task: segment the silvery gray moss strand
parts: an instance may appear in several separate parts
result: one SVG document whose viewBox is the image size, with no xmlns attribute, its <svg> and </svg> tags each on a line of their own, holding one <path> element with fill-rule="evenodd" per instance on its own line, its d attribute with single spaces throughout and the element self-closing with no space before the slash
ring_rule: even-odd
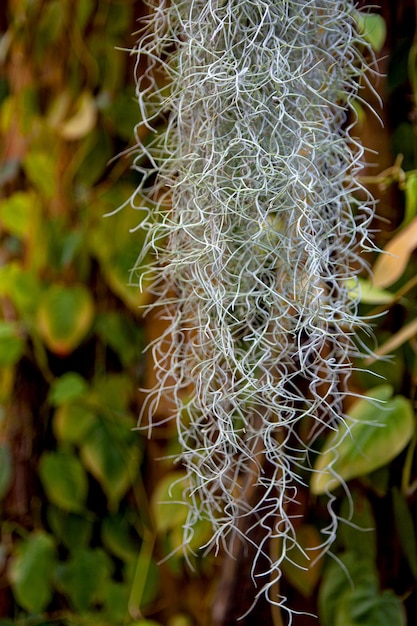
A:
<svg viewBox="0 0 417 626">
<path fill-rule="evenodd" d="M 363 321 L 357 316 L 358 302 L 352 295 L 352 280 L 365 268 L 362 252 L 370 247 L 368 229 L 373 213 L 373 201 L 355 179 L 363 157 L 363 149 L 351 135 L 348 124 L 365 66 L 360 51 L 365 45 L 357 31 L 354 2 L 326 0 L 175 0 L 153 4 L 148 29 L 138 47 L 138 59 L 148 58 L 148 72 L 138 76 L 138 97 L 144 125 L 157 130 L 149 144 L 141 145 L 136 166 L 142 179 L 132 204 L 147 208 L 147 216 L 141 224 L 147 238 L 138 266 L 150 252 L 155 260 L 141 278 L 150 283 L 156 305 L 170 324 L 165 334 L 151 346 L 159 380 L 143 409 L 151 415 L 160 397 L 167 393 L 174 395 L 182 464 L 188 472 L 189 488 L 184 495 L 191 508 L 185 530 L 185 545 L 191 538 L 196 520 L 209 519 L 214 529 L 210 545 L 226 547 L 240 517 L 257 512 L 258 524 L 266 526 L 265 537 L 279 537 L 283 552 L 278 561 L 271 559 L 263 590 L 266 594 L 280 573 L 281 562 L 297 541 L 287 505 L 297 500 L 297 486 L 306 480 L 306 458 L 318 434 L 345 419 L 344 404 L 356 349 L 353 338 Z M 264 486 L 258 501 L 248 506 L 247 484 Z M 334 537 L 337 519 L 330 507 L 331 521 L 323 539 L 324 549 Z M 299 435 L 300 421 L 310 424 L 308 437 Z M 152 167 L 141 166 L 145 153 Z"/>
</svg>

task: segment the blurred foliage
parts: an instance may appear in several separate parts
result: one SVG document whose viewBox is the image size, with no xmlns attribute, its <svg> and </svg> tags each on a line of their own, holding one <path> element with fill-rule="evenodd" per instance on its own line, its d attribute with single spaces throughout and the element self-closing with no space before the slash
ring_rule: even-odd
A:
<svg viewBox="0 0 417 626">
<path fill-rule="evenodd" d="M 134 429 L 142 400 L 137 388 L 152 379 L 152 363 L 142 352 L 147 340 L 159 332 L 161 323 L 152 316 L 142 321 L 139 308 L 148 297 L 128 284 L 129 273 L 139 253 L 142 235 L 130 232 L 142 218 L 139 210 L 114 210 L 126 202 L 137 186 L 128 158 L 111 159 L 131 145 L 139 113 L 134 94 L 132 57 L 120 48 L 130 48 L 143 3 L 127 0 L 8 0 L 0 11 L 3 22 L 0 38 L 0 124 L 1 146 L 0 185 L 0 626 L 21 625 L 111 626 L 188 626 L 209 624 L 209 608 L 214 596 L 218 566 L 212 556 L 188 555 L 195 572 L 186 567 L 181 547 L 185 508 L 181 501 L 184 477 L 181 469 L 159 458 L 175 453 L 175 434 L 169 423 L 156 428 L 151 442 Z M 285 565 L 282 586 L 295 609 L 319 612 L 321 626 L 402 626 L 417 612 L 417 499 L 415 403 L 417 379 L 417 176 L 416 129 L 417 80 L 414 20 L 399 8 L 395 16 L 408 24 L 407 36 L 391 40 L 392 52 L 388 77 L 389 103 L 408 102 L 402 114 L 391 120 L 392 167 L 366 180 L 377 192 L 391 188 L 395 199 L 390 216 L 395 230 L 377 236 L 389 254 L 372 257 L 375 281 L 362 277 L 362 313 L 373 315 L 377 351 L 393 358 L 357 363 L 359 370 L 352 384 L 352 394 L 366 393 L 371 399 L 354 402 L 348 411 L 358 420 L 355 439 L 344 437 L 337 466 L 352 491 L 351 496 L 326 473 L 316 476 L 309 491 L 300 486 L 297 537 L 301 548 Z M 334 550 L 336 558 L 320 559 L 317 545 L 328 522 L 325 490 L 335 493 L 334 510 L 343 519 Z M 323 439 L 323 454 L 316 459 L 317 468 L 325 468 L 334 440 L 345 435 L 342 428 Z M 208 536 L 203 522 L 196 529 L 192 544 L 196 551 Z M 382 20 L 371 20 L 375 44 L 382 47 Z M 313 623 L 308 617 L 294 616 L 295 626 Z M 167 410 L 163 398 L 158 411 L 163 419 Z M 385 401 L 384 410 L 371 398 Z M 370 376 L 369 369 L 386 381 Z"/>
</svg>

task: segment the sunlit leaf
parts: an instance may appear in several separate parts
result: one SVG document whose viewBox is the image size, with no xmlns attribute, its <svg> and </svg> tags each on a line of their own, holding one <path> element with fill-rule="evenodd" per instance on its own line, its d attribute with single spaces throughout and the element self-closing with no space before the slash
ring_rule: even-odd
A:
<svg viewBox="0 0 417 626">
<path fill-rule="evenodd" d="M 387 29 L 385 21 L 382 16 L 376 13 L 367 13 L 358 11 L 356 15 L 360 30 L 365 38 L 371 45 L 373 49 L 377 52 L 381 51 L 385 42 L 386 38 Z"/>
<path fill-rule="evenodd" d="M 75 106 L 75 111 L 72 117 L 61 124 L 58 129 L 62 137 L 67 140 L 78 140 L 82 138 L 92 131 L 96 124 L 97 118 L 97 107 L 93 95 L 88 91 L 84 91 L 79 97 Z"/>
<path fill-rule="evenodd" d="M 184 500 L 184 491 L 186 487 L 186 475 L 182 472 L 173 472 L 163 477 L 153 491 L 151 505 L 154 517 L 156 528 L 160 533 L 164 533 L 169 530 L 178 527 L 182 530 L 182 526 L 187 517 L 188 509 L 186 502 Z"/>
<path fill-rule="evenodd" d="M 10 577 L 14 596 L 21 607 L 30 612 L 41 612 L 46 608 L 52 598 L 53 592 L 51 582 L 55 560 L 54 542 L 52 537 L 42 532 L 32 532 L 27 539 L 19 543 L 17 555 L 13 557 L 10 568 Z"/>
<path fill-rule="evenodd" d="M 359 278 L 359 279 L 351 281 L 350 287 L 352 299 L 356 299 L 359 294 L 360 303 L 369 304 L 385 304 L 391 302 L 396 295 L 384 289 L 377 288 L 370 280 Z"/>
<path fill-rule="evenodd" d="M 48 348 L 53 352 L 59 355 L 64 356 L 72 352 L 83 339 L 91 326 L 94 315 L 94 303 L 89 291 L 82 285 L 67 286 L 55 284 L 48 288 L 41 296 L 37 316 L 39 330 Z"/>
<path fill-rule="evenodd" d="M 87 494 L 88 486 L 87 476 L 83 467 L 77 457 L 69 453 L 61 452 L 49 452 L 42 455 L 39 465 L 39 474 L 48 499 L 54 504 L 66 511 L 73 512 L 79 512 L 83 510 Z"/>
<path fill-rule="evenodd" d="M 24 269 L 16 261 L 0 267 L 0 295 L 6 296 L 10 298 L 14 306 L 23 317 L 30 316 L 35 312 L 39 300 L 41 289 L 38 277 L 33 271 Z"/>
<path fill-rule="evenodd" d="M 68 562 L 62 565 L 57 568 L 57 585 L 68 596 L 71 603 L 77 611 L 86 611 L 95 602 L 104 600 L 107 592 L 107 586 L 109 582 L 112 570 L 112 566 L 109 557 L 100 549 L 92 550 L 82 549 L 76 551 Z"/>
<path fill-rule="evenodd" d="M 36 198 L 32 192 L 17 192 L 6 198 L 2 199 L 0 203 L 0 218 L 3 228 L 10 233 L 21 238 L 27 237 L 34 214 L 37 210 Z"/>
<path fill-rule="evenodd" d="M 409 261 L 411 254 L 417 246 L 417 216 L 410 223 L 391 239 L 385 247 L 384 252 L 379 255 L 373 266 L 373 283 L 375 287 L 382 288 L 388 287 L 397 281 L 402 275 Z"/>
<path fill-rule="evenodd" d="M 21 333 L 19 326 L 16 322 L 0 321 L 0 367 L 6 367 L 15 364 L 21 357 L 25 348 L 25 340 Z"/>
<path fill-rule="evenodd" d="M 316 494 L 322 494 L 337 487 L 341 482 L 365 475 L 387 464 L 400 453 L 410 440 L 414 431 L 414 415 L 410 401 L 400 395 L 388 400 L 387 395 L 393 393 L 389 385 L 383 385 L 371 391 L 366 398 L 358 400 L 350 410 L 351 423 L 348 427 L 345 422 L 340 423 L 337 431 L 330 434 L 315 465 L 311 483 L 311 491 Z"/>
<path fill-rule="evenodd" d="M 45 151 L 31 151 L 27 153 L 23 162 L 24 169 L 27 176 L 37 190 L 47 199 L 52 198 L 55 193 L 56 187 L 56 159 L 51 151 Z"/>
<path fill-rule="evenodd" d="M 74 401 L 80 398 L 88 391 L 89 387 L 87 382 L 81 375 L 76 372 L 68 372 L 58 378 L 52 383 L 48 396 L 48 400 L 54 407 Z"/>
</svg>

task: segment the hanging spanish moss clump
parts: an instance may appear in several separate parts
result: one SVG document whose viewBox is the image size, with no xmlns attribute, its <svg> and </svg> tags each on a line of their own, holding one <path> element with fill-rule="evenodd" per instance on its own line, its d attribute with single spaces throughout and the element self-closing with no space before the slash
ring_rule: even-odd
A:
<svg viewBox="0 0 417 626">
<path fill-rule="evenodd" d="M 361 53 L 365 45 L 358 31 L 354 0 L 172 0 L 153 3 L 147 33 L 138 45 L 138 68 L 147 57 L 147 70 L 138 77 L 138 97 L 144 125 L 156 131 L 147 145 L 141 145 L 136 166 L 143 178 L 133 202 L 135 206 L 154 206 L 141 226 L 147 231 L 142 258 L 151 252 L 156 260 L 143 279 L 152 278 L 151 292 L 170 328 L 152 347 L 158 375 L 158 386 L 149 392 L 144 412 L 151 413 L 164 393 L 175 396 L 175 418 L 182 451 L 180 461 L 188 473 L 189 488 L 184 496 L 190 506 L 184 537 L 185 546 L 198 519 L 210 520 L 213 530 L 210 546 L 230 548 L 237 534 L 247 534 L 241 520 L 250 519 L 250 529 L 262 528 L 254 562 L 262 556 L 264 577 L 259 588 L 273 603 L 282 604 L 285 599 L 272 593 L 283 560 L 296 543 L 293 521 L 299 485 L 308 480 L 309 455 L 319 434 L 342 421 L 355 349 L 354 335 L 363 325 L 352 285 L 365 266 L 361 253 L 369 248 L 368 227 L 373 215 L 372 200 L 354 177 L 362 165 L 363 149 L 350 134 L 348 123 L 366 66 Z M 332 543 L 338 521 L 330 506 L 331 522 L 324 535 L 323 549 Z M 280 547 L 273 558 L 267 545 L 271 541 Z M 144 153 L 151 165 L 142 167 Z"/>
</svg>

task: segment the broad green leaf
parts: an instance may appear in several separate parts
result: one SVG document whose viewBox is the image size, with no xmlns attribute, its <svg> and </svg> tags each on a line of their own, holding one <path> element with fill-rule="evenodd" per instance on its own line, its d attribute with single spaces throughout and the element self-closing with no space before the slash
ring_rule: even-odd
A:
<svg viewBox="0 0 417 626">
<path fill-rule="evenodd" d="M 31 227 L 31 222 L 38 209 L 38 204 L 35 194 L 31 192 L 17 192 L 6 198 L 3 199 L 0 204 L 0 219 L 4 229 L 13 235 L 20 238 L 27 238 Z"/>
<path fill-rule="evenodd" d="M 103 520 L 102 529 L 102 540 L 107 549 L 120 559 L 126 561 L 133 559 L 137 556 L 139 549 L 138 537 L 136 532 L 125 516 L 119 514 L 112 516 L 108 516 Z"/>
<path fill-rule="evenodd" d="M 48 505 L 47 516 L 48 522 L 56 538 L 71 552 L 87 546 L 91 539 L 94 528 L 94 518 L 90 514 L 91 519 L 84 513 L 81 515 L 65 511 L 52 505 Z"/>
<path fill-rule="evenodd" d="M 133 398 L 134 386 L 130 377 L 123 374 L 109 374 L 98 378 L 94 382 L 94 389 L 102 406 L 113 411 L 121 413 L 125 413 Z"/>
<path fill-rule="evenodd" d="M 89 291 L 83 285 L 65 286 L 56 284 L 49 287 L 41 296 L 37 316 L 39 330 L 48 348 L 53 352 L 62 356 L 68 355 L 81 343 L 91 326 L 94 315 L 94 303 Z"/>
<path fill-rule="evenodd" d="M 28 152 L 24 159 L 23 164 L 24 169 L 27 176 L 30 181 L 41 195 L 47 199 L 51 199 L 54 195 L 56 191 L 56 182 L 57 178 L 56 173 L 56 158 L 52 151 L 32 151 Z"/>
<path fill-rule="evenodd" d="M 54 504 L 66 511 L 75 513 L 83 511 L 88 489 L 88 483 L 86 474 L 84 469 L 77 457 L 69 453 L 59 452 L 47 452 L 42 455 L 39 465 L 39 474 L 48 499 Z"/>
<path fill-rule="evenodd" d="M 0 268 L 0 294 L 10 298 L 14 306 L 21 316 L 26 317 L 30 317 L 34 314 L 37 307 L 41 291 L 40 283 L 38 277 L 33 271 L 24 269 L 17 263 L 12 262 Z"/>
<path fill-rule="evenodd" d="M 388 385 L 382 385 L 371 391 L 366 398 L 358 400 L 353 406 L 348 417 L 349 425 L 344 422 L 340 423 L 337 431 L 330 434 L 316 462 L 311 482 L 311 491 L 315 494 L 322 494 L 337 487 L 341 482 L 365 475 L 387 464 L 399 454 L 411 439 L 415 425 L 414 415 L 410 401 L 401 396 L 388 399 L 393 389 Z"/>
<path fill-rule="evenodd" d="M 341 599 L 337 606 L 335 615 L 334 626 L 406 626 L 406 622 L 405 611 L 400 598 L 390 591 L 379 593 L 367 586 L 359 585 L 348 591 Z"/>
<path fill-rule="evenodd" d="M 403 273 L 406 268 L 412 253 L 417 246 L 417 216 L 406 227 L 401 229 L 388 243 L 385 247 L 383 252 L 379 255 L 374 264 L 372 269 L 373 273 L 373 283 L 375 287 L 382 288 L 388 287 L 400 279 Z"/>
<path fill-rule="evenodd" d="M 368 42 L 376 52 L 380 52 L 382 49 L 385 42 L 387 30 L 386 23 L 382 16 L 376 13 L 366 13 L 357 11 L 357 19 L 360 31 Z"/>
<path fill-rule="evenodd" d="M 146 214 L 143 210 L 135 211 L 126 207 L 111 215 L 107 214 L 115 211 L 115 207 L 121 206 L 129 195 L 120 198 L 117 194 L 103 193 L 97 200 L 97 207 L 100 217 L 91 233 L 90 244 L 92 252 L 98 260 L 105 279 L 111 290 L 135 313 L 139 313 L 138 307 L 149 302 L 149 294 L 139 288 L 140 277 L 144 267 L 137 267 L 133 273 L 131 269 L 135 268 L 139 251 L 143 241 L 144 234 L 138 231 L 133 238 L 131 230 L 137 227 Z M 127 195 L 133 191 L 125 189 Z"/>
<path fill-rule="evenodd" d="M 100 549 L 92 550 L 82 549 L 75 552 L 67 563 L 62 565 L 57 568 L 57 584 L 60 590 L 68 596 L 70 602 L 77 611 L 87 611 L 94 603 L 103 601 L 107 593 L 107 589 L 112 571 L 112 565 L 108 556 Z"/>
<path fill-rule="evenodd" d="M 142 330 L 138 325 L 129 320 L 125 314 L 114 311 L 108 311 L 97 316 L 95 325 L 96 331 L 102 342 L 108 345 L 114 351 L 121 361 L 122 365 L 127 366 L 135 360 L 143 349 L 144 340 Z"/>
<path fill-rule="evenodd" d="M 134 442 L 130 429 L 126 429 L 124 425 L 102 418 L 95 423 L 86 435 L 81 445 L 80 452 L 83 463 L 100 484 L 109 501 L 109 508 L 114 509 L 120 500 L 134 483 L 139 469 L 140 457 L 138 446 Z"/>
<path fill-rule="evenodd" d="M 25 347 L 25 340 L 20 331 L 18 324 L 14 322 L 0 321 L 0 367 L 7 367 L 16 363 L 22 357 Z"/>
<path fill-rule="evenodd" d="M 367 589 L 372 596 L 378 593 L 378 582 L 376 570 L 368 561 L 359 559 L 357 553 L 346 552 L 336 560 L 328 562 L 323 574 L 318 597 L 319 616 L 323 626 L 335 626 L 335 617 L 338 607 L 345 596 L 350 593 L 353 588 Z M 350 623 L 346 622 L 346 626 Z M 366 622 L 363 626 L 367 626 Z"/>
<path fill-rule="evenodd" d="M 89 388 L 87 381 L 79 374 L 75 372 L 68 372 L 56 379 L 51 385 L 48 396 L 48 401 L 54 406 L 58 406 L 73 402 L 85 396 Z"/>
<path fill-rule="evenodd" d="M 32 532 L 27 539 L 19 543 L 17 554 L 12 559 L 10 567 L 10 578 L 14 596 L 19 605 L 27 611 L 35 613 L 43 611 L 47 606 L 52 598 L 51 580 L 55 563 L 55 552 L 53 539 L 44 532 Z"/>
<path fill-rule="evenodd" d="M 395 486 L 392 491 L 394 516 L 399 538 L 404 556 L 408 563 L 411 571 L 415 579 L 417 580 L 417 545 L 416 534 L 413 517 L 406 501 L 398 489 Z"/>
<path fill-rule="evenodd" d="M 86 434 L 95 422 L 97 418 L 95 411 L 87 405 L 72 403 L 66 403 L 60 405 L 53 415 L 53 425 L 54 433 L 59 441 L 77 444 L 82 442 Z"/>
<path fill-rule="evenodd" d="M 0 502 L 7 493 L 12 483 L 13 473 L 12 456 L 10 450 L 9 444 L 4 441 L 0 441 Z"/>
</svg>

